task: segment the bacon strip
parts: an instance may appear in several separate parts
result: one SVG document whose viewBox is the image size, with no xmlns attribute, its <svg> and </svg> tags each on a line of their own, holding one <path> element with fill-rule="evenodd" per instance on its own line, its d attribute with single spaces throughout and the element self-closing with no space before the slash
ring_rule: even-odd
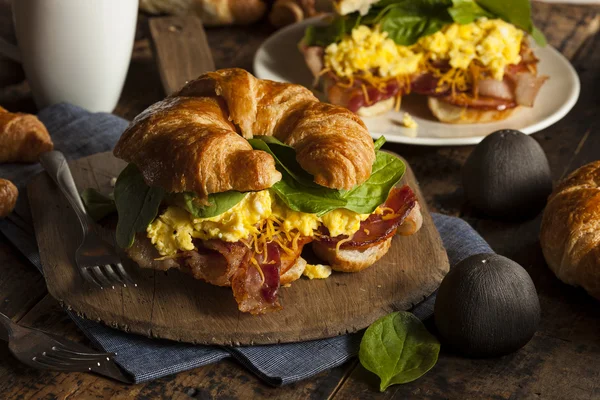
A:
<svg viewBox="0 0 600 400">
<path fill-rule="evenodd" d="M 440 78 L 436 77 L 433 73 L 427 72 L 414 77 L 411 82 L 411 92 L 422 95 L 431 96 L 439 96 L 447 94 L 450 92 L 450 87 L 446 84 L 440 87 L 439 87 L 438 83 Z"/>
<path fill-rule="evenodd" d="M 520 105 L 528 107 L 532 107 L 540 89 L 548 78 L 547 76 L 537 76 L 530 72 L 521 72 L 516 74 L 507 74 L 507 78 L 513 81 L 515 102 Z"/>
<path fill-rule="evenodd" d="M 249 313 L 256 315 L 278 310 L 282 308 L 277 297 L 279 286 L 280 269 L 281 265 L 280 252 L 278 245 L 272 242 L 267 245 L 266 254 L 260 253 L 254 253 L 254 258 L 258 264 L 258 267 L 248 258 L 237 270 L 234 274 L 231 281 L 231 286 L 240 311 Z M 261 274 L 258 268 L 263 272 Z"/>
<path fill-rule="evenodd" d="M 340 248 L 344 249 L 346 248 L 359 249 L 371 246 L 387 239 L 395 234 L 398 227 L 410 213 L 417 203 L 417 199 L 415 194 L 409 186 L 406 185 L 401 188 L 393 188 L 385 203 L 382 206 L 393 210 L 393 212 L 385 212 L 382 214 L 373 214 L 361 223 L 359 230 L 353 235 L 352 239 L 341 244 Z M 322 235 L 317 241 L 331 247 L 336 247 L 338 242 L 349 239 L 347 235 L 341 235 L 334 237 L 330 237 L 328 229 L 323 226 L 320 229 Z"/>
<path fill-rule="evenodd" d="M 410 88 L 406 85 L 393 78 L 386 82 L 386 86 L 380 90 L 370 83 L 359 78 L 355 79 L 352 87 L 345 87 L 343 83 L 340 83 L 334 74 L 330 73 L 323 78 L 328 100 L 333 104 L 342 106 L 347 108 L 356 113 L 362 107 L 366 107 L 371 106 L 378 102 L 388 99 L 397 95 L 402 95 L 408 93 Z M 367 92 L 368 100 L 364 97 L 363 84 Z"/>
<path fill-rule="evenodd" d="M 313 238 L 304 236 L 301 237 L 296 240 L 296 248 L 294 251 L 293 245 L 293 241 L 287 241 L 287 239 L 283 238 L 283 244 L 289 249 L 291 249 L 291 253 L 284 251 L 286 250 L 281 249 L 280 253 L 281 267 L 280 271 L 280 275 L 284 275 L 296 262 L 300 256 L 305 245 L 313 241 Z"/>
</svg>

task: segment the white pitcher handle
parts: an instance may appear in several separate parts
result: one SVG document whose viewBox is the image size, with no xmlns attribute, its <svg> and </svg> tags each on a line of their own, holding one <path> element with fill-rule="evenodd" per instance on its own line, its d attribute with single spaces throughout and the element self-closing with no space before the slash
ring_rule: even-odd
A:
<svg viewBox="0 0 600 400">
<path fill-rule="evenodd" d="M 0 37 L 0 54 L 14 61 L 21 63 L 21 57 L 20 52 L 17 46 L 10 43 L 4 39 Z"/>
</svg>

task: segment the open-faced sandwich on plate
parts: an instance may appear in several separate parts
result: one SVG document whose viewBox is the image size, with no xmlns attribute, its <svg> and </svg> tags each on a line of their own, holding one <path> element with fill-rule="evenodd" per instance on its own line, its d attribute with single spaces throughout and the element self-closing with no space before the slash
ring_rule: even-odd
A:
<svg viewBox="0 0 600 400">
<path fill-rule="evenodd" d="M 501 0 L 339 0 L 335 2 L 338 14 L 308 28 L 299 46 L 311 71 L 330 102 L 347 108 L 361 116 L 375 116 L 400 106 L 401 97 L 410 93 L 428 96 L 428 105 L 434 115 L 442 122 L 455 123 L 489 122 L 505 119 L 519 107 L 532 107 L 539 90 L 548 77 L 537 75 L 537 60 L 528 42 L 528 32 L 540 45 L 545 43 L 543 35 L 532 26 L 529 0 L 507 2 Z"/>
<path fill-rule="evenodd" d="M 114 155 L 130 163 L 117 178 L 114 195 L 118 213 L 117 242 L 140 267 L 161 270 L 176 268 L 214 285 L 231 286 L 240 311 L 258 314 L 282 308 L 276 295 L 281 284 L 288 284 L 301 276 L 307 264 L 301 255 L 304 246 L 310 243 L 317 257 L 337 271 L 354 272 L 369 267 L 387 253 L 394 234 L 409 235 L 420 229 L 422 219 L 416 196 L 408 186 L 397 187 L 406 167 L 399 158 L 379 150 L 383 140 L 374 143 L 360 118 L 343 107 L 319 102 L 308 89 L 298 85 L 261 80 L 240 69 L 227 69 L 208 73 L 189 83 L 177 93 L 153 105 L 134 119 L 115 146 Z"/>
</svg>

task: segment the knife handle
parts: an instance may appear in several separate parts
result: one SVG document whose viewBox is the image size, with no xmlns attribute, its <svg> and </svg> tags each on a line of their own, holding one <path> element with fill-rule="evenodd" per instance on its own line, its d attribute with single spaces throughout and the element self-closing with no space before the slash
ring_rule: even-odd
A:
<svg viewBox="0 0 600 400">
<path fill-rule="evenodd" d="M 67 199 L 81 223 L 84 234 L 89 231 L 89 218 L 82 201 L 73 178 L 65 157 L 63 153 L 59 151 L 52 151 L 41 154 L 40 163 L 60 189 Z"/>
</svg>

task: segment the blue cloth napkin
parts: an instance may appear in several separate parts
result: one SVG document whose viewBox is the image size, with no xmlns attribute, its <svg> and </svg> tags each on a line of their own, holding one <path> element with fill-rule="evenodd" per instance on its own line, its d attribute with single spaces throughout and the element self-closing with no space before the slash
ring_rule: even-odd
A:
<svg viewBox="0 0 600 400">
<path fill-rule="evenodd" d="M 69 315 L 95 346 L 106 351 L 117 353 L 116 362 L 131 375 L 133 382 L 147 381 L 212 363 L 228 357 L 233 357 L 267 383 L 276 386 L 296 382 L 342 364 L 357 355 L 362 332 L 328 339 L 296 343 L 232 348 L 215 346 L 202 346 L 152 339 L 116 330 L 95 322 L 78 317 L 74 312 L 66 311 Z M 128 122 L 111 114 L 101 113 L 93 114 L 72 105 L 60 104 L 42 110 L 37 116 L 48 128 L 57 149 L 61 151 L 71 160 L 112 149 Z M 0 230 L 8 240 L 26 256 L 38 269 L 42 271 L 25 192 L 25 185 L 31 177 L 42 170 L 39 164 L 24 165 L 5 164 L 0 166 L 0 177 L 9 179 L 19 186 L 21 193 L 16 210 L 8 219 L 0 220 Z M 493 251 L 469 224 L 457 218 L 434 214 L 433 219 L 447 250 L 451 266 L 471 255 Z M 410 310 L 422 320 L 432 316 L 435 294 Z"/>
</svg>

